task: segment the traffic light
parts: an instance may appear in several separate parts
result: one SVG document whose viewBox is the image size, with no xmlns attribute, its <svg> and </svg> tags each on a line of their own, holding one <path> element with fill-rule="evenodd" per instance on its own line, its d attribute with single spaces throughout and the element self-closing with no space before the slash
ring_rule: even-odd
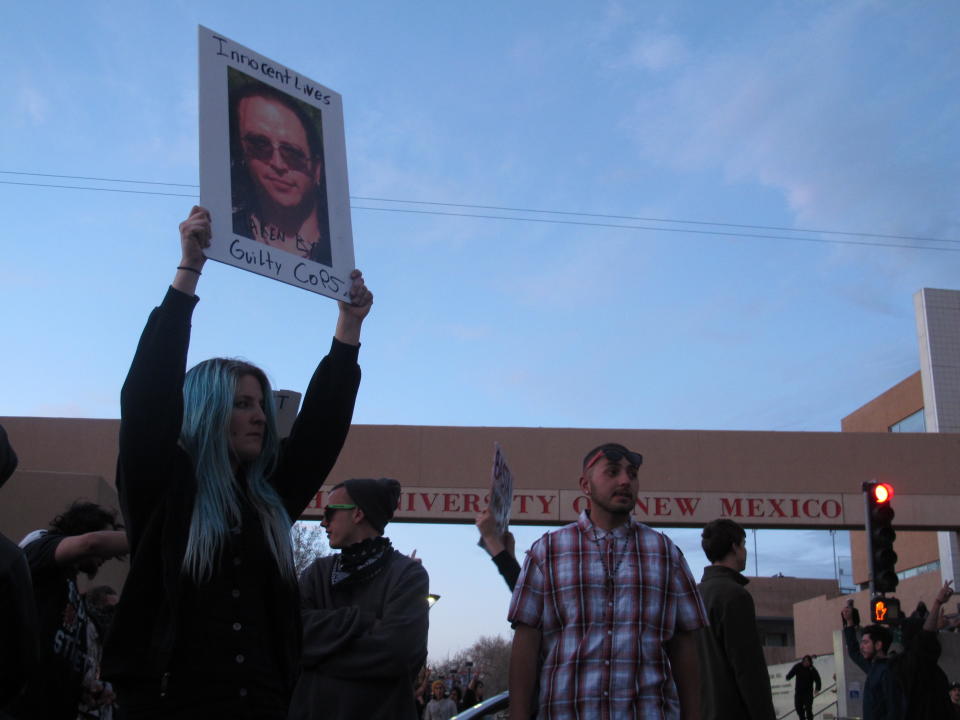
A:
<svg viewBox="0 0 960 720">
<path fill-rule="evenodd" d="M 900 604 L 898 599 L 892 597 L 888 597 L 877 596 L 871 602 L 871 621 L 874 623 L 889 623 L 898 620 L 900 616 Z"/>
<path fill-rule="evenodd" d="M 896 535 L 892 525 L 895 514 L 890 502 L 894 494 L 893 487 L 887 483 L 877 482 L 870 482 L 863 485 L 866 496 L 866 526 L 872 583 L 874 592 L 881 593 L 894 592 L 899 582 L 895 569 L 897 556 L 893 548 Z"/>
</svg>

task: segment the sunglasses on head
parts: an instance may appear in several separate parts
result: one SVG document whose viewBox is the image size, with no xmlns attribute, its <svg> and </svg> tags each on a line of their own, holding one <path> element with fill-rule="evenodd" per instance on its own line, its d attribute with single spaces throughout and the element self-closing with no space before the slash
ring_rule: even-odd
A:
<svg viewBox="0 0 960 720">
<path fill-rule="evenodd" d="M 323 512 L 323 520 L 328 523 L 332 520 L 332 518 L 336 511 L 354 509 L 358 506 L 355 504 L 327 504 Z"/>
<path fill-rule="evenodd" d="M 618 462 L 625 459 L 629 465 L 638 468 L 642 463 L 642 455 L 629 451 L 623 451 L 611 448 L 598 451 L 583 470 L 587 470 L 591 467 L 598 461 L 600 457 L 604 457 L 611 462 Z"/>
</svg>

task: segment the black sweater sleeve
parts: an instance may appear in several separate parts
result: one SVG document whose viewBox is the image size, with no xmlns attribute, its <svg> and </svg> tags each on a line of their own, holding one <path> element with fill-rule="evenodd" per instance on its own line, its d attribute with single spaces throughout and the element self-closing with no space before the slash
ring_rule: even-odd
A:
<svg viewBox="0 0 960 720">
<path fill-rule="evenodd" d="M 288 437 L 281 448 L 280 464 L 270 480 L 283 500 L 290 519 L 295 521 L 317 492 L 336 462 L 349 431 L 361 373 L 357 361 L 359 347 L 346 344 L 334 339 L 329 354 L 321 361 L 308 386 L 301 409 Z"/>
<path fill-rule="evenodd" d="M 520 566 L 516 559 L 507 550 L 503 550 L 492 559 L 511 592 L 514 590 L 521 570 Z"/>
<path fill-rule="evenodd" d="M 190 335 L 192 313 L 198 299 L 170 287 L 160 306 L 151 312 L 142 334 L 128 374 L 121 391 L 121 416 L 117 484 L 132 549 L 149 513 L 156 506 L 168 485 L 176 455 L 183 452 L 178 446 L 183 417 L 183 386 Z"/>
</svg>

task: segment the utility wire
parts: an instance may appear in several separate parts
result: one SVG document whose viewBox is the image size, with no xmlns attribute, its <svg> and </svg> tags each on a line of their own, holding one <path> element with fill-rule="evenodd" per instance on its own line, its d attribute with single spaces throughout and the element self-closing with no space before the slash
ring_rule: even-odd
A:
<svg viewBox="0 0 960 720">
<path fill-rule="evenodd" d="M 772 230 L 784 232 L 799 232 L 860 237 L 870 237 L 921 242 L 960 243 L 960 240 L 904 235 L 789 227 L 678 219 L 552 210 L 471 204 L 386 198 L 350 195 L 350 199 L 355 200 L 476 209 L 586 217 L 680 224 L 687 224 L 760 230 Z M 0 174 L 96 181 L 101 181 L 166 186 L 198 188 L 198 184 L 175 183 L 126 179 L 66 175 L 0 170 Z"/>
<path fill-rule="evenodd" d="M 427 205 L 504 211 L 563 215 L 649 222 L 703 225 L 710 226 L 793 232 L 798 232 L 905 240 L 932 242 L 960 243 L 958 240 L 901 235 L 801 228 L 747 224 L 743 224 L 635 216 L 522 208 L 427 201 L 407 200 L 373 197 L 356 196 L 350 195 L 351 200 L 357 200 Z"/>
<path fill-rule="evenodd" d="M 953 252 L 960 252 L 960 248 L 946 248 L 906 244 L 777 235 L 682 228 L 667 228 L 615 223 L 607 223 L 466 213 L 350 205 L 352 209 L 359 210 L 498 220 L 647 231 L 657 231 L 730 237 L 837 244 Z M 424 201 L 403 200 L 360 196 L 349 196 L 354 200 L 430 205 L 444 207 L 456 207 L 601 218 L 755 229 L 767 229 L 791 232 L 809 232 L 822 234 L 909 240 L 920 242 L 960 243 L 956 240 L 870 233 L 788 228 L 784 227 L 651 218 L 565 211 L 544 210 Z M 34 183 L 0 180 L 0 184 L 147 195 L 197 198 L 196 194 L 172 193 L 153 191 L 43 183 Z M 192 184 L 61 175 L 0 170 L 0 174 L 142 184 L 177 187 L 200 187 Z"/>
<path fill-rule="evenodd" d="M 621 224 L 563 220 L 556 220 L 544 218 L 522 218 L 480 214 L 460 213 L 394 208 L 382 208 L 351 205 L 351 209 L 361 210 L 451 216 L 553 224 L 666 232 L 724 236 L 729 237 L 809 242 L 827 244 L 837 244 L 952 252 L 960 252 L 960 248 L 925 246 L 893 243 L 871 242 L 864 240 L 847 240 L 793 236 L 785 236 L 704 230 L 688 228 L 668 228 Z"/>
</svg>

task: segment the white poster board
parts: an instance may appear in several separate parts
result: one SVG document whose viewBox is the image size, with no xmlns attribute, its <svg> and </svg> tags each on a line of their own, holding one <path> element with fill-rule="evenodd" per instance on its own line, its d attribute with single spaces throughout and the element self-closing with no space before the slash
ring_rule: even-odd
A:
<svg viewBox="0 0 960 720">
<path fill-rule="evenodd" d="M 349 298 L 350 272 L 355 268 L 341 95 L 200 25 L 198 29 L 199 68 L 200 202 L 211 212 L 213 237 L 206 257 L 337 299 Z"/>
<path fill-rule="evenodd" d="M 490 498 L 488 507 L 491 515 L 495 518 L 498 533 L 501 537 L 508 531 L 511 515 L 514 480 L 499 442 L 495 442 L 495 451 L 491 475 L 491 481 Z M 480 547 L 484 547 L 482 539 L 478 543 Z"/>
</svg>

